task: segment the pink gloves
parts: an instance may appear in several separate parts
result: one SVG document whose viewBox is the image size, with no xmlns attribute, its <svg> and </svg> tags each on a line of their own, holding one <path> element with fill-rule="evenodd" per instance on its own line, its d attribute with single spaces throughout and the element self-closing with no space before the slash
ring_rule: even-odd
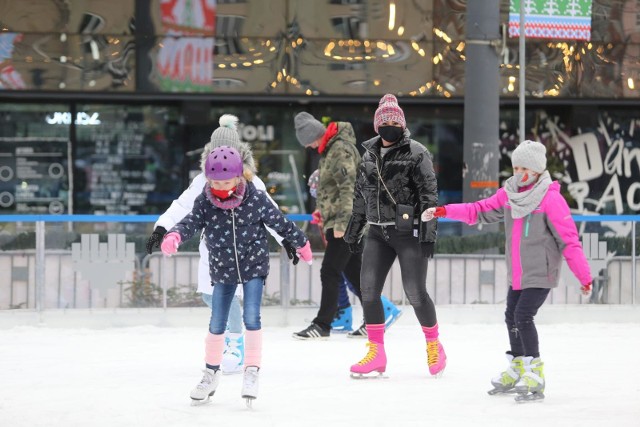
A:
<svg viewBox="0 0 640 427">
<path fill-rule="evenodd" d="M 297 249 L 300 258 L 308 264 L 311 265 L 312 263 L 312 253 L 309 240 L 303 247 Z"/>
<path fill-rule="evenodd" d="M 162 252 L 165 256 L 169 256 L 176 253 L 179 245 L 181 242 L 181 237 L 179 233 L 175 232 L 170 233 L 166 234 L 160 246 Z"/>
</svg>

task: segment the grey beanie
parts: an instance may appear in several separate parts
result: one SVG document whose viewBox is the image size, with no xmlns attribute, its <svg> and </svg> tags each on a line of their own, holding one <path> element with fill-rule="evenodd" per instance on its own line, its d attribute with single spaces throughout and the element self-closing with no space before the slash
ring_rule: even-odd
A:
<svg viewBox="0 0 640 427">
<path fill-rule="evenodd" d="M 541 143 L 536 141 L 526 140 L 521 142 L 512 153 L 511 159 L 513 168 L 517 166 L 526 168 L 538 173 L 541 173 L 545 171 L 547 162 L 546 153 L 546 147 Z"/>
<path fill-rule="evenodd" d="M 242 155 L 244 166 L 249 168 L 254 173 L 256 173 L 256 167 L 251 148 L 249 144 L 240 140 L 240 136 L 237 130 L 238 118 L 230 114 L 225 114 L 220 117 L 219 122 L 220 127 L 214 130 L 209 141 L 205 146 L 201 155 L 201 167 L 204 170 L 205 163 L 208 156 L 215 148 L 223 146 L 228 146 L 237 150 Z"/>
<path fill-rule="evenodd" d="M 229 114 L 223 114 L 219 120 L 219 127 L 214 130 L 209 140 L 216 145 L 216 147 L 224 145 L 236 148 L 235 147 L 240 143 L 240 136 L 237 130 L 238 119 L 236 116 Z"/>
<path fill-rule="evenodd" d="M 302 112 L 295 115 L 294 121 L 296 136 L 300 144 L 305 147 L 311 144 L 323 136 L 326 130 L 324 125 L 310 114 L 306 112 Z"/>
</svg>

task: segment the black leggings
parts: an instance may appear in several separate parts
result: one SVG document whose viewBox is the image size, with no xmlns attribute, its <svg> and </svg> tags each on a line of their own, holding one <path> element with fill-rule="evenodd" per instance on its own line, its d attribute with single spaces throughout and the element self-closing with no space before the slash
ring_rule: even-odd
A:
<svg viewBox="0 0 640 427">
<path fill-rule="evenodd" d="M 421 326 L 433 327 L 437 322 L 436 312 L 434 304 L 426 290 L 426 280 L 428 260 L 424 245 L 419 242 L 418 237 L 413 235 L 416 231 L 398 232 L 394 226 L 379 226 L 371 225 L 365 243 L 362 259 L 362 267 L 360 279 L 364 315 L 366 324 L 385 324 L 385 316 L 382 304 L 380 299 L 386 278 L 396 258 L 399 260 L 404 291 L 415 312 Z"/>
<path fill-rule="evenodd" d="M 515 357 L 520 356 L 526 356 L 539 357 L 539 343 L 537 330 L 534 321 L 534 317 L 548 296 L 550 289 L 540 288 L 529 288 L 518 291 L 509 288 L 507 299 L 507 305 L 505 313 L 505 320 L 508 330 L 509 338 L 511 349 L 510 353 Z"/>
<path fill-rule="evenodd" d="M 328 229 L 326 235 L 327 245 L 325 251 L 320 273 L 322 288 L 320 307 L 316 316 L 313 322 L 326 330 L 330 330 L 333 319 L 338 309 L 338 302 L 339 288 L 342 281 L 342 272 L 351 283 L 358 294 L 360 289 L 361 254 L 351 254 L 347 243 L 341 238 L 335 238 L 333 234 L 333 229 Z"/>
</svg>

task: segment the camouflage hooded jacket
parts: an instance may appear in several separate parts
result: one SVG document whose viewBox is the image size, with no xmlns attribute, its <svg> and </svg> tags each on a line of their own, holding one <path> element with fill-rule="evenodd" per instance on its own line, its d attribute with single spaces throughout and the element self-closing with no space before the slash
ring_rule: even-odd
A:
<svg viewBox="0 0 640 427">
<path fill-rule="evenodd" d="M 336 122 L 338 131 L 335 136 L 328 141 L 325 149 L 321 154 L 319 165 L 319 178 L 317 194 L 317 206 L 323 218 L 323 231 L 333 228 L 336 231 L 345 231 L 352 212 L 354 188 L 356 177 L 356 172 L 360 163 L 361 157 L 356 147 L 355 134 L 351 124 L 347 122 Z"/>
</svg>

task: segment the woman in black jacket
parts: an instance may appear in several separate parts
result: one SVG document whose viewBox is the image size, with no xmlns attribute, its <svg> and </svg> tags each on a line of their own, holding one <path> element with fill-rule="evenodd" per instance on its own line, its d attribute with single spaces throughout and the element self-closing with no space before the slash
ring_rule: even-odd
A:
<svg viewBox="0 0 640 427">
<path fill-rule="evenodd" d="M 358 171 L 355 189 L 352 215 L 344 237 L 353 252 L 363 251 L 361 278 L 362 300 L 368 338 L 369 351 L 361 361 L 351 367 L 352 376 L 357 377 L 373 372 L 383 373 L 386 368 L 386 355 L 384 349 L 384 314 L 380 299 L 386 277 L 395 259 L 399 258 L 404 290 L 416 314 L 427 341 L 427 358 L 430 374 L 439 376 L 446 365 L 446 355 L 438 339 L 438 326 L 434 304 L 427 292 L 426 281 L 428 259 L 433 257 L 437 226 L 435 222 L 420 223 L 420 214 L 424 209 L 437 206 L 437 183 L 430 154 L 424 146 L 410 138 L 403 112 L 394 95 L 387 94 L 381 99 L 374 118 L 374 129 L 380 135 L 362 144 L 366 151 Z M 368 223 L 369 231 L 363 240 L 364 229 Z"/>
</svg>

